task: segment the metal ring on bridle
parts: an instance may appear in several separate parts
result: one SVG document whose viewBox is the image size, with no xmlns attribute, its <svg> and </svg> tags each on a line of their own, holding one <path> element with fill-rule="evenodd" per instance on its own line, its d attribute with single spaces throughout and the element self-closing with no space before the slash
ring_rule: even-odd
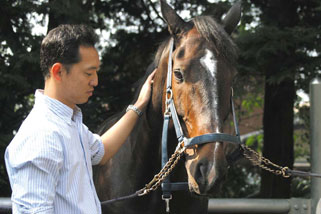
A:
<svg viewBox="0 0 321 214">
<path fill-rule="evenodd" d="M 171 89 L 169 87 L 166 91 L 166 99 L 169 100 L 167 101 L 172 100 L 173 96 L 173 93 Z M 169 98 L 168 96 L 169 94 Z"/>
</svg>

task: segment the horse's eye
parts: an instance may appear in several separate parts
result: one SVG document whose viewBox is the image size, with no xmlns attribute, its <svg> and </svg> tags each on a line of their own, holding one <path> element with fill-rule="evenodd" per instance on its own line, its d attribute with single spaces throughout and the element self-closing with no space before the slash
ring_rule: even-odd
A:
<svg viewBox="0 0 321 214">
<path fill-rule="evenodd" d="M 182 81 L 183 83 L 184 78 L 183 80 L 183 75 L 181 71 L 179 69 L 175 69 L 174 72 L 175 79 L 181 83 Z"/>
</svg>

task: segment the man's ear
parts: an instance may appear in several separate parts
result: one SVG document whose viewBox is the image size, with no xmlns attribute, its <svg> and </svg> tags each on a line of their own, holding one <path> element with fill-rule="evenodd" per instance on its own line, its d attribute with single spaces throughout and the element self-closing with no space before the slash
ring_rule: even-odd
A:
<svg viewBox="0 0 321 214">
<path fill-rule="evenodd" d="M 56 63 L 51 67 L 50 72 L 51 76 L 56 80 L 60 81 L 61 80 L 62 72 L 63 67 L 61 63 Z"/>
</svg>

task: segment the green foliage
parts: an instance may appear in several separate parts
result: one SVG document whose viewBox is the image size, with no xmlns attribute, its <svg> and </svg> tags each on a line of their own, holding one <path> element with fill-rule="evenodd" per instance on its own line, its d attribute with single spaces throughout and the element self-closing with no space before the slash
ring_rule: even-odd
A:
<svg viewBox="0 0 321 214">
<path fill-rule="evenodd" d="M 250 147 L 259 153 L 262 153 L 263 145 L 263 134 L 259 134 L 257 135 L 253 135 L 248 138 L 247 138 L 245 142 L 246 146 Z"/>
<path fill-rule="evenodd" d="M 225 198 L 236 198 L 255 197 L 259 189 L 260 185 L 260 179 L 259 172 L 260 172 L 259 168 L 249 165 L 249 163 L 245 161 L 239 162 L 241 163 L 237 163 L 237 164 L 230 167 L 226 180 L 222 188 L 220 195 L 220 197 Z"/>
<path fill-rule="evenodd" d="M 308 88 L 311 78 L 320 75 L 320 34 L 321 30 L 320 21 L 320 8 L 321 2 L 316 0 L 306 1 L 293 0 L 273 1 L 268 0 L 264 1 L 256 0 L 251 1 L 245 1 L 253 3 L 252 7 L 257 7 L 259 11 L 257 15 L 258 24 L 247 30 L 245 25 L 240 31 L 237 42 L 241 50 L 239 64 L 239 75 L 250 80 L 253 76 L 261 82 L 263 77 L 265 95 L 264 114 L 264 129 L 266 132 L 265 138 L 269 139 L 264 146 L 265 154 L 268 154 L 273 159 L 285 163 L 292 163 L 292 145 L 291 137 L 293 139 L 292 128 L 285 130 L 294 119 L 292 115 L 284 113 L 292 111 L 294 102 L 291 95 L 298 89 L 302 89 L 308 92 Z M 306 153 L 306 147 L 302 138 L 306 134 L 295 132 L 295 155 L 301 155 Z M 278 180 L 265 175 L 266 179 L 262 179 L 264 189 L 269 195 L 269 188 L 275 188 L 266 185 L 278 183 Z M 288 195 L 286 190 L 282 186 L 282 191 Z M 277 114 L 287 115 L 281 118 Z M 276 187 L 274 192 L 278 192 L 278 187 Z M 268 179 L 274 179 L 273 182 L 266 180 Z M 287 124 L 283 128 L 281 124 Z M 281 120 L 272 118 L 273 116 Z M 302 145 L 299 143 L 301 138 Z M 279 142 L 278 139 L 284 139 Z"/>
<path fill-rule="evenodd" d="M 244 100 L 243 98 L 241 105 L 242 105 L 243 110 L 248 112 L 251 113 L 256 108 L 262 108 L 263 104 L 263 101 L 262 96 L 255 94 L 248 93 Z"/>
<path fill-rule="evenodd" d="M 311 180 L 306 178 L 304 178 L 294 177 L 296 178 L 292 179 L 292 197 L 303 198 L 310 198 L 311 196 L 310 194 L 311 190 Z"/>
<path fill-rule="evenodd" d="M 314 76 L 320 76 L 320 72 L 321 56 L 320 57 L 321 47 L 320 36 L 321 28 L 319 20 L 321 16 L 320 9 L 320 1 L 313 0 L 309 1 L 292 1 L 292 7 L 297 7 L 297 18 L 296 25 L 289 27 L 279 26 L 285 23 L 270 23 L 277 20 L 278 16 L 282 16 L 284 14 L 277 14 L 273 17 L 268 17 L 270 14 L 263 13 L 271 7 L 282 7 L 283 2 L 275 3 L 269 5 L 263 1 L 254 1 L 255 6 L 261 7 L 260 20 L 268 23 L 262 24 L 258 23 L 247 31 L 245 27 L 247 23 L 243 23 L 243 27 L 240 27 L 240 32 L 237 38 L 237 43 L 241 50 L 240 52 L 239 69 L 240 75 L 253 76 L 264 75 L 263 70 L 274 68 L 273 64 L 278 65 L 279 72 L 278 72 L 266 81 L 277 84 L 287 78 L 295 79 L 297 89 L 302 89 L 307 92 L 309 83 Z M 277 58 L 272 62 L 270 59 Z M 289 3 L 284 1 L 284 4 L 291 4 Z"/>
</svg>

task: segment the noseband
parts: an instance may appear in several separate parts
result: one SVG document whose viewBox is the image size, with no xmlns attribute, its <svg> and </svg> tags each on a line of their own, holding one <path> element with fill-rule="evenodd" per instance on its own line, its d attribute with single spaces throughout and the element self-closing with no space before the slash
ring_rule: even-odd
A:
<svg viewBox="0 0 321 214">
<path fill-rule="evenodd" d="M 174 103 L 173 97 L 172 86 L 172 54 L 174 45 L 174 41 L 173 37 L 170 41 L 170 46 L 168 64 L 167 80 L 166 95 L 164 118 L 162 140 L 162 168 L 166 164 L 168 160 L 167 145 L 167 139 L 169 122 L 171 118 L 173 122 L 178 142 L 186 148 L 197 145 L 213 142 L 227 142 L 239 145 L 242 145 L 240 135 L 235 112 L 233 97 L 233 89 L 232 91 L 231 100 L 230 98 L 232 112 L 236 135 L 231 135 L 223 133 L 214 133 L 206 134 L 190 138 L 188 138 L 184 135 L 177 113 Z M 188 189 L 188 184 L 185 182 L 171 183 L 168 175 L 162 184 L 163 195 L 163 199 L 171 198 L 171 191 L 182 190 Z"/>
</svg>

